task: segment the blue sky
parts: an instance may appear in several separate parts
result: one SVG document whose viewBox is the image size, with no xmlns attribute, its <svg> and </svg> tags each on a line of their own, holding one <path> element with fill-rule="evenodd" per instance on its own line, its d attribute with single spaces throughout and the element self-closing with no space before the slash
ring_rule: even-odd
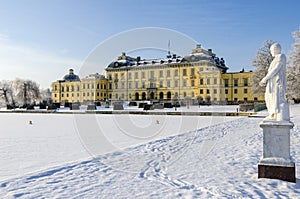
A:
<svg viewBox="0 0 300 199">
<path fill-rule="evenodd" d="M 220 57 L 224 57 L 231 71 L 238 71 L 244 67 L 247 71 L 252 69 L 252 61 L 258 48 L 262 46 L 263 42 L 268 39 L 278 41 L 283 47 L 284 53 L 288 54 L 294 41 L 290 33 L 300 28 L 300 0 L 243 0 L 197 0 L 193 1 L 161 0 L 146 1 L 144 0 L 110 1 L 74 0 L 28 0 L 24 1 L 18 0 L 0 0 L 0 79 L 13 79 L 17 77 L 33 79 L 45 88 L 50 86 L 52 81 L 62 78 L 69 68 L 74 68 L 75 72 L 80 70 L 81 65 L 91 52 L 104 41 L 122 32 L 137 28 L 150 27 L 157 27 L 175 30 L 192 38 L 206 49 L 211 48 Z M 171 48 L 177 41 L 171 40 Z M 167 48 L 168 41 L 165 41 L 165 48 Z M 99 63 L 103 67 L 107 63 Z M 140 54 L 144 57 L 151 58 L 146 55 Z M 135 42 L 134 38 L 129 42 Z"/>
</svg>

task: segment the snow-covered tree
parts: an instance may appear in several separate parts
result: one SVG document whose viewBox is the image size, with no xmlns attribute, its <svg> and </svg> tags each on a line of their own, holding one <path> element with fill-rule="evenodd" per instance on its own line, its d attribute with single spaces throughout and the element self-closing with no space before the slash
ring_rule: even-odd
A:
<svg viewBox="0 0 300 199">
<path fill-rule="evenodd" d="M 48 103 L 51 101 L 51 92 L 49 88 L 42 90 L 41 93 L 41 97 L 42 101 L 44 101 Z"/>
<path fill-rule="evenodd" d="M 293 45 L 293 49 L 289 57 L 289 66 L 287 72 L 288 72 L 287 79 L 287 88 L 288 86 L 287 92 L 287 96 L 289 99 L 293 99 L 299 101 L 300 99 L 300 52 L 300 28 L 299 30 L 292 33 L 293 36 L 295 40 L 295 42 Z"/>
<path fill-rule="evenodd" d="M 259 83 L 262 79 L 266 75 L 271 62 L 272 62 L 273 58 L 270 51 L 270 48 L 273 43 L 275 43 L 275 41 L 270 40 L 266 40 L 263 45 L 257 52 L 256 56 L 253 61 L 253 65 L 255 68 L 254 73 L 252 77 L 252 83 L 253 81 L 252 89 L 253 87 L 253 92 L 259 95 L 264 95 L 265 91 L 265 86 L 260 86 Z"/>
<path fill-rule="evenodd" d="M 16 95 L 17 100 L 19 105 L 25 105 L 25 106 L 41 100 L 41 95 L 39 87 L 39 85 L 35 82 L 31 80 L 18 79 L 18 77 L 14 82 L 14 87 Z"/>
<path fill-rule="evenodd" d="M 12 87 L 13 82 L 8 80 L 2 80 L 0 83 L 0 96 L 4 101 L 6 105 L 10 105 L 14 106 L 15 104 L 14 96 L 13 91 L 13 85 Z"/>
</svg>

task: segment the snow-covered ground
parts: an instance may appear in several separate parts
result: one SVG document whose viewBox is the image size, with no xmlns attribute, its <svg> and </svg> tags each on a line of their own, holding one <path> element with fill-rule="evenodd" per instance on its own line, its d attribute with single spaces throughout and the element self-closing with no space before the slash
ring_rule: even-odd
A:
<svg viewBox="0 0 300 199">
<path fill-rule="evenodd" d="M 36 114 L 0 113 L 0 120 L 1 129 L 0 138 L 0 198 L 148 198 L 294 198 L 300 197 L 300 180 L 297 178 L 297 183 L 290 183 L 278 180 L 264 179 L 257 179 L 257 163 L 262 154 L 262 131 L 258 125 L 262 118 L 235 117 L 174 116 L 158 115 L 153 116 L 143 115 L 112 115 L 78 114 L 71 115 L 55 114 Z M 300 165 L 299 157 L 300 145 L 300 105 L 292 105 L 291 110 L 292 121 L 296 124 L 291 133 L 291 152 L 298 169 Z M 300 172 L 297 168 L 297 177 L 300 176 Z M 34 124 L 29 124 L 30 119 Z"/>
</svg>

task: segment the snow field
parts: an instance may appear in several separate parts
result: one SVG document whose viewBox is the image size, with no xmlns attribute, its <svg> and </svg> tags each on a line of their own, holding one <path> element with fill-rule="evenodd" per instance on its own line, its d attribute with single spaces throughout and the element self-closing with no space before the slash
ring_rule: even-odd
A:
<svg viewBox="0 0 300 199">
<path fill-rule="evenodd" d="M 191 119 L 179 124 L 187 127 L 177 127 L 178 131 L 184 130 L 188 133 L 166 133 L 162 131 L 157 135 L 153 133 L 151 138 L 144 138 L 137 142 L 135 137 L 129 136 L 125 139 L 121 138 L 121 134 L 125 135 L 127 126 L 121 122 L 124 121 L 127 125 L 131 118 L 104 118 L 96 115 L 97 124 L 107 124 L 110 120 L 119 123 L 118 127 L 111 128 L 111 132 L 115 132 L 119 128 L 119 132 L 109 138 L 119 150 L 101 155 L 97 155 L 93 149 L 89 142 L 85 142 L 79 129 L 71 130 L 75 120 L 66 119 L 71 123 L 64 130 L 64 134 L 57 140 L 56 151 L 50 138 L 56 139 L 60 133 L 51 131 L 61 127 L 47 127 L 49 132 L 42 136 L 40 130 L 27 129 L 23 131 L 29 133 L 29 139 L 12 128 L 0 136 L 12 141 L 15 137 L 19 139 L 29 153 L 23 160 L 35 165 L 33 170 L 26 174 L 21 173 L 16 177 L 4 180 L 0 184 L 0 198 L 34 198 L 38 197 L 53 198 L 297 198 L 300 194 L 300 186 L 298 177 L 296 183 L 290 183 L 278 180 L 262 179 L 257 179 L 257 163 L 262 154 L 262 131 L 258 125 L 262 118 L 239 118 L 218 120 L 206 117 L 198 117 L 204 122 L 195 129 L 195 125 L 189 125 L 188 121 L 196 122 Z M 300 106 L 294 105 L 291 109 L 291 118 L 295 125 L 291 132 L 291 153 L 295 160 L 298 169 L 300 165 L 298 152 L 300 148 Z M 159 120 L 165 122 L 165 132 L 176 129 L 179 120 L 169 126 L 168 118 L 144 118 L 139 120 L 134 120 L 137 129 L 141 128 L 157 130 L 153 125 L 158 125 L 154 121 Z M 51 149 L 39 153 L 50 153 L 44 158 L 48 163 L 48 168 L 41 164 L 39 156 L 35 156 L 29 143 L 36 143 L 32 140 L 48 142 Z M 21 156 L 22 152 L 15 151 L 16 145 L 12 144 L 1 148 L 6 149 L 6 155 L 10 157 L 4 162 L 1 156 L 1 165 L 12 159 L 10 165 L 15 169 L 16 165 L 22 165 L 14 155 Z M 53 153 L 60 151 L 60 144 L 65 145 L 66 151 L 54 157 Z M 63 118 L 49 118 L 47 122 L 54 121 L 58 122 Z M 71 163 L 65 163 L 77 159 L 85 158 L 85 160 Z M 32 128 L 41 117 L 36 116 L 33 126 L 27 128 Z M 65 155 L 65 162 L 60 156 Z M 89 153 L 85 152 L 84 148 L 88 149 Z M 1 170 L 2 177 L 5 170 Z M 20 125 L 24 119 L 20 119 Z M 45 121 L 39 121 L 45 125 Z M 42 140 L 36 140 L 38 136 Z M 297 168 L 297 176 L 300 174 Z M 79 117 L 77 121 L 83 119 Z M 94 156 L 89 158 L 89 154 Z M 50 166 L 60 164 L 60 166 Z"/>
</svg>

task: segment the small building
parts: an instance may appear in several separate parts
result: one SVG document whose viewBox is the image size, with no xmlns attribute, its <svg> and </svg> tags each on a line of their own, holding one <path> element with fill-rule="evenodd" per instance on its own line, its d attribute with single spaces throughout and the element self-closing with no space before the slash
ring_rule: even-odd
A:
<svg viewBox="0 0 300 199">
<path fill-rule="evenodd" d="M 107 99 L 107 80 L 104 76 L 97 73 L 96 74 L 92 74 L 84 78 L 80 79 L 78 75 L 75 75 L 73 69 L 70 69 L 68 74 L 64 76 L 62 80 L 58 80 L 52 83 L 52 99 L 54 103 L 59 103 L 63 104 L 68 103 L 74 103 L 74 102 L 82 104 L 88 104 L 103 101 Z"/>
</svg>

